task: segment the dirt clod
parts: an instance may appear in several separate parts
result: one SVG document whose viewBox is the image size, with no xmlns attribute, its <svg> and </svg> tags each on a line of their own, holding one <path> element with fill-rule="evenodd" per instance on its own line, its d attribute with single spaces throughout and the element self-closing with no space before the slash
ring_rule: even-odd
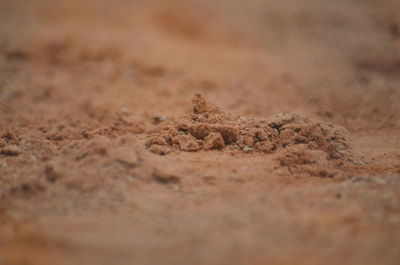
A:
<svg viewBox="0 0 400 265">
<path fill-rule="evenodd" d="M 135 150 L 132 149 L 128 147 L 120 147 L 113 149 L 111 152 L 111 159 L 115 161 L 124 165 L 129 168 L 137 166 L 139 162 L 139 158 Z"/>
<path fill-rule="evenodd" d="M 333 177 L 339 172 L 334 169 L 334 165 L 329 159 L 327 155 L 324 151 L 318 150 L 312 150 L 308 148 L 306 144 L 301 144 L 293 146 L 287 148 L 280 153 L 277 158 L 280 167 L 286 167 L 292 175 L 299 176 L 307 175 L 305 176 L 329 177 Z"/>
<path fill-rule="evenodd" d="M 223 149 L 225 146 L 224 140 L 221 135 L 220 133 L 212 132 L 207 136 L 205 137 L 204 144 L 204 149 L 208 150 L 215 149 Z"/>
<path fill-rule="evenodd" d="M 246 153 L 256 151 L 269 154 L 294 146 L 301 146 L 302 150 L 321 153 L 326 159 L 351 160 L 352 154 L 347 131 L 342 127 L 329 123 L 322 122 L 312 118 L 302 116 L 295 113 L 281 113 L 266 119 L 249 119 L 236 115 L 229 114 L 208 103 L 202 95 L 196 93 L 193 99 L 193 114 L 184 117 L 179 121 L 171 125 L 167 125 L 149 137 L 146 145 L 153 153 L 166 154 L 172 150 L 186 151 L 193 152 L 203 150 L 234 148 L 241 150 Z M 159 152 L 162 145 L 163 151 Z"/>
<path fill-rule="evenodd" d="M 155 168 L 152 175 L 155 180 L 160 183 L 165 184 L 175 184 L 180 182 L 180 178 L 174 174 L 167 171 L 161 169 Z"/>
<path fill-rule="evenodd" d="M 14 145 L 9 145 L 2 147 L 0 150 L 0 155 L 11 156 L 16 156 L 22 153 L 22 152 L 18 146 Z"/>
</svg>

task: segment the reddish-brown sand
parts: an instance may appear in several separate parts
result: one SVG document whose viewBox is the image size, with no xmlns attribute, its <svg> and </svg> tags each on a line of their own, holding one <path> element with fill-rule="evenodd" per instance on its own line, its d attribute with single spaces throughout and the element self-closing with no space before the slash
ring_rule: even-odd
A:
<svg viewBox="0 0 400 265">
<path fill-rule="evenodd" d="M 0 2 L 0 265 L 19 264 L 49 265 L 58 264 L 152 264 L 308 264 L 400 264 L 400 15 L 400 5 L 398 0 L 366 1 L 348 0 L 333 1 L 293 0 L 286 1 L 248 0 L 185 0 L 119 1 L 93 0 L 38 1 L 4 0 Z"/>
</svg>

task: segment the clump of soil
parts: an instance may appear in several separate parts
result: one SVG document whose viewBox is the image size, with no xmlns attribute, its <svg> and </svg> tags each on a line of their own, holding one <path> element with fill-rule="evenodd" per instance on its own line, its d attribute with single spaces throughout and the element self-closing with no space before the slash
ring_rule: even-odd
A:
<svg viewBox="0 0 400 265">
<path fill-rule="evenodd" d="M 346 129 L 338 126 L 294 113 L 281 113 L 266 119 L 249 119 L 236 115 L 226 113 L 214 106 L 207 103 L 203 96 L 196 93 L 193 99 L 193 114 L 183 117 L 180 121 L 166 125 L 149 137 L 145 145 L 151 152 L 162 155 L 167 154 L 175 150 L 191 152 L 203 150 L 212 150 L 235 149 L 248 153 L 252 152 L 273 153 L 285 149 L 290 150 L 293 145 L 305 150 L 313 150 L 321 156 L 329 160 L 350 160 L 352 156 Z"/>
<path fill-rule="evenodd" d="M 329 159 L 328 154 L 321 150 L 315 150 L 311 149 L 305 144 L 298 144 L 286 148 L 279 153 L 275 159 L 278 163 L 277 168 L 286 169 L 288 174 L 299 177 L 304 176 L 333 177 L 340 173 L 337 166 L 340 166 L 341 162 L 340 160 L 335 160 Z"/>
</svg>

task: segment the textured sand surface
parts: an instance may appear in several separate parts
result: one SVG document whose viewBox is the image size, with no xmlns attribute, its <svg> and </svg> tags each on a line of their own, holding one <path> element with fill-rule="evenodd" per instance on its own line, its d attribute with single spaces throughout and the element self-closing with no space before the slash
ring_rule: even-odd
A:
<svg viewBox="0 0 400 265">
<path fill-rule="evenodd" d="M 199 1 L 195 0 L 109 1 L 101 0 L 37 1 L 3 0 L 0 4 L 0 265 L 19 264 L 141 264 L 396 264 L 400 263 L 400 90 L 400 4 L 395 0 L 335 1 L 291 0 L 287 1 L 239 0 Z"/>
</svg>

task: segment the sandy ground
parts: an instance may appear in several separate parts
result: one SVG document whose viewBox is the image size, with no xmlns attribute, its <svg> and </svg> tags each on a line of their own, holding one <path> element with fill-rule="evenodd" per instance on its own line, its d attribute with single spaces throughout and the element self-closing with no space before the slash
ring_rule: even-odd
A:
<svg viewBox="0 0 400 265">
<path fill-rule="evenodd" d="M 400 264 L 400 54 L 400 5 L 397 0 L 333 1 L 294 0 L 284 1 L 249 0 L 235 1 L 160 0 L 154 1 L 100 0 L 36 1 L 4 0 L 0 2 L 0 264 L 285 264 Z M 245 138 L 228 139 L 224 132 L 226 119 L 216 125 L 210 120 L 214 116 L 191 104 L 195 93 L 201 93 L 208 102 L 224 112 L 218 118 L 240 115 L 244 122 L 238 135 L 263 119 L 267 124 L 279 113 L 294 112 L 305 119 L 294 125 L 269 125 L 265 129 L 275 135 L 273 147 L 256 132 L 249 147 Z M 199 121 L 206 123 L 214 138 L 197 138 L 194 128 Z M 324 129 L 327 125 L 340 129 L 338 136 L 327 138 Z M 162 133 L 172 128 L 181 137 L 176 139 Z M 286 142 L 283 132 L 290 130 L 297 136 Z M 179 124 L 183 117 L 192 123 L 185 129 Z M 345 154 L 336 147 L 343 135 Z M 179 139 L 197 142 L 189 145 Z"/>
</svg>

